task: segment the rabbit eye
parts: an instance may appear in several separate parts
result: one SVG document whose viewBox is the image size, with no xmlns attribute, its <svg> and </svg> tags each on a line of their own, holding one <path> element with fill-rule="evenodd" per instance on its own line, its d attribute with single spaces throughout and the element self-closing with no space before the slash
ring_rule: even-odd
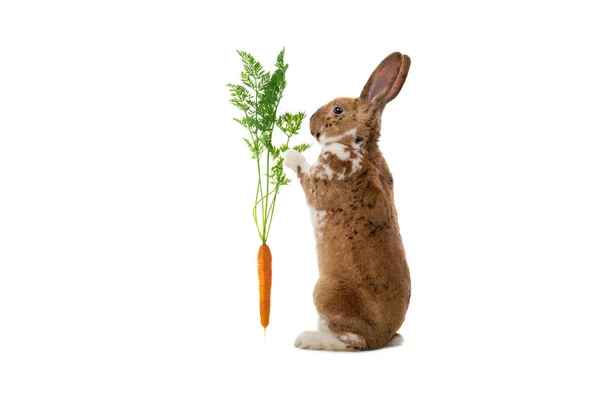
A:
<svg viewBox="0 0 600 399">
<path fill-rule="evenodd" d="M 341 115 L 344 111 L 341 107 L 337 106 L 333 109 L 334 114 L 339 115 Z"/>
</svg>

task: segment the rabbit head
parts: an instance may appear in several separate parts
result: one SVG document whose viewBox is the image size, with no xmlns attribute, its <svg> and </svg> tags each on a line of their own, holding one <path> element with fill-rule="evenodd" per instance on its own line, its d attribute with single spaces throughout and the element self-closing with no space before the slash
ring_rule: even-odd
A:
<svg viewBox="0 0 600 399">
<path fill-rule="evenodd" d="M 310 131 L 313 136 L 321 145 L 336 142 L 354 147 L 363 146 L 368 149 L 378 140 L 380 133 L 381 115 L 386 104 L 394 99 L 400 91 L 406 79 L 410 65 L 410 58 L 398 52 L 394 52 L 385 58 L 372 73 L 358 98 L 337 98 L 317 110 L 310 118 Z"/>
</svg>

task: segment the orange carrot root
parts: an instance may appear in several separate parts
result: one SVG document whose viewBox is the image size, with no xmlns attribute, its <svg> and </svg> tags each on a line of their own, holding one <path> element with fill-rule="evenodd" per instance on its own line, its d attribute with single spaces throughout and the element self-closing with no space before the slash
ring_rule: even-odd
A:
<svg viewBox="0 0 600 399">
<path fill-rule="evenodd" d="M 257 258 L 258 264 L 259 291 L 260 301 L 260 310 L 261 324 L 265 331 L 265 342 L 266 340 L 266 329 L 269 324 L 270 312 L 270 299 L 272 275 L 272 258 L 270 249 L 266 244 L 262 244 L 259 249 Z"/>
</svg>

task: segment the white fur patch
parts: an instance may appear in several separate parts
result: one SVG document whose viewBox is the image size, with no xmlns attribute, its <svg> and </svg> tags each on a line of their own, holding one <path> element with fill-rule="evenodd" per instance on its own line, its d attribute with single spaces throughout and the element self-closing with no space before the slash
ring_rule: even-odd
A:
<svg viewBox="0 0 600 399">
<path fill-rule="evenodd" d="M 404 340 L 402 336 L 400 334 L 396 333 L 392 338 L 385 346 L 386 347 L 390 347 L 399 346 L 403 344 Z"/>
<path fill-rule="evenodd" d="M 315 165 L 319 166 L 318 170 L 315 174 L 315 178 L 316 177 L 320 179 L 325 179 L 332 180 L 335 175 L 335 173 L 328 165 L 317 162 Z"/>
<path fill-rule="evenodd" d="M 352 160 L 352 168 L 349 174 L 351 175 L 352 174 L 356 172 L 359 168 L 362 160 L 360 155 L 357 156 L 357 157 Z"/>
<path fill-rule="evenodd" d="M 330 332 L 330 330 L 326 324 L 325 321 L 321 315 L 319 313 L 319 316 L 317 324 L 317 330 L 320 331 L 325 331 Z"/>
<path fill-rule="evenodd" d="M 335 136 L 331 137 L 326 137 L 320 140 L 320 144 L 325 145 L 331 143 L 336 142 L 345 137 L 350 136 L 355 136 L 357 131 L 356 127 L 351 129 L 349 130 L 340 135 Z"/>
<path fill-rule="evenodd" d="M 350 351 L 355 349 L 353 348 L 349 348 L 346 344 L 336 337 L 333 333 L 325 331 L 305 331 L 298 335 L 295 341 L 294 345 L 301 349 L 323 350 L 338 351 Z"/>
<path fill-rule="evenodd" d="M 322 237 L 322 229 L 325 223 L 324 219 L 328 211 L 318 211 L 313 208 L 309 206 L 311 220 L 314 230 L 315 234 L 315 238 L 319 241 Z"/>
<path fill-rule="evenodd" d="M 351 152 L 347 151 L 348 147 L 340 143 L 334 142 L 335 143 L 326 144 L 323 148 L 322 152 L 325 153 L 330 153 L 334 155 L 341 160 L 346 160 L 350 158 L 350 153 Z"/>
<path fill-rule="evenodd" d="M 323 166 L 325 177 L 329 180 L 333 180 L 333 179 L 336 174 L 329 166 L 328 164 L 325 164 L 321 166 Z"/>
<path fill-rule="evenodd" d="M 327 211 L 317 211 L 313 208 L 309 206 L 311 213 L 311 221 L 315 229 L 320 228 L 322 228 L 324 224 L 324 218 L 327 213 Z"/>
</svg>

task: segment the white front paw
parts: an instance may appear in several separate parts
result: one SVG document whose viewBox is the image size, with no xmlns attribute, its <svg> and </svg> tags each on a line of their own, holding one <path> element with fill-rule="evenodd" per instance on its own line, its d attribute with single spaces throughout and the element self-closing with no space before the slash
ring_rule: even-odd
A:
<svg viewBox="0 0 600 399">
<path fill-rule="evenodd" d="M 308 169 L 308 165 L 303 155 L 296 151 L 291 149 L 289 149 L 283 153 L 284 165 L 285 166 L 293 170 L 299 174 L 304 173 Z"/>
</svg>

